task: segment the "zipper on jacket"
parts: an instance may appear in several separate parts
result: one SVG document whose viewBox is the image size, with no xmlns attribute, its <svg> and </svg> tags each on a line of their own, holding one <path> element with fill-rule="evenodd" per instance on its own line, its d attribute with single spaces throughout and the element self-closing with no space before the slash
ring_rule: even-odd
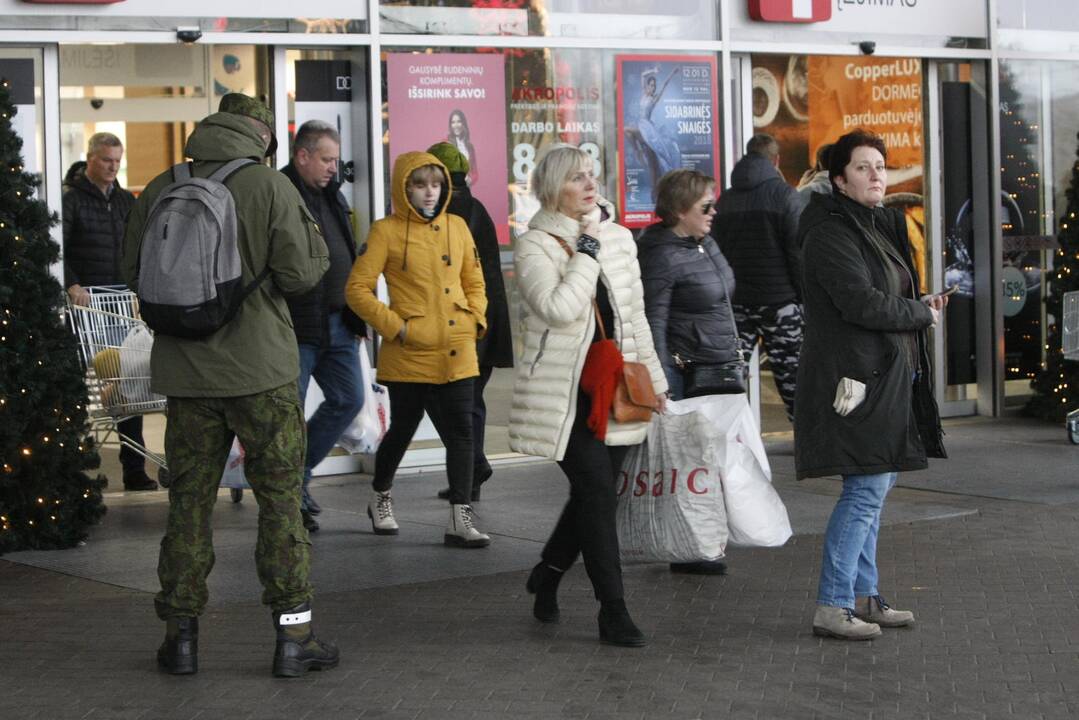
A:
<svg viewBox="0 0 1079 720">
<path fill-rule="evenodd" d="M 549 335 L 550 329 L 546 328 L 542 334 L 540 343 L 539 350 L 531 365 L 529 374 L 533 376 L 537 365 L 544 353 L 545 346 Z"/>
</svg>

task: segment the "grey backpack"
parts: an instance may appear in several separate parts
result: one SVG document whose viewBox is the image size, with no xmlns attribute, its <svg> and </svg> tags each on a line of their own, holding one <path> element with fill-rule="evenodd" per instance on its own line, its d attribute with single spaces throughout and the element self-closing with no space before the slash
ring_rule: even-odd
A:
<svg viewBox="0 0 1079 720">
<path fill-rule="evenodd" d="M 257 163 L 247 157 L 229 161 L 207 178 L 194 177 L 190 163 L 181 163 L 172 168 L 173 183 L 165 187 L 150 209 L 143 232 L 139 256 L 138 295 L 142 319 L 157 333 L 192 339 L 210 335 L 228 323 L 269 272 L 267 267 L 247 287 L 242 284 L 242 263 L 238 242 L 238 226 L 234 198 L 224 182 L 241 168 Z"/>
</svg>

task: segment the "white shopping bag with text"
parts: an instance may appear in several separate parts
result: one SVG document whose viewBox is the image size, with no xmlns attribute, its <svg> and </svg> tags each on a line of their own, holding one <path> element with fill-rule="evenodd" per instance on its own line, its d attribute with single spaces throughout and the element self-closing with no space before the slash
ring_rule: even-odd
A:
<svg viewBox="0 0 1079 720">
<path fill-rule="evenodd" d="M 713 447 L 715 460 L 721 475 L 730 541 L 732 545 L 754 547 L 779 547 L 793 535 L 785 506 L 772 485 L 770 468 L 758 427 L 745 395 L 715 395 L 668 403 L 668 412 L 679 414 L 692 413 L 705 418 L 714 429 L 717 440 Z"/>
<path fill-rule="evenodd" d="M 618 476 L 617 524 L 622 558 L 626 561 L 688 562 L 719 559 L 724 556 L 728 535 L 723 493 L 716 458 L 717 440 L 705 417 L 693 413 L 654 415 L 645 441 L 629 451 Z"/>
</svg>

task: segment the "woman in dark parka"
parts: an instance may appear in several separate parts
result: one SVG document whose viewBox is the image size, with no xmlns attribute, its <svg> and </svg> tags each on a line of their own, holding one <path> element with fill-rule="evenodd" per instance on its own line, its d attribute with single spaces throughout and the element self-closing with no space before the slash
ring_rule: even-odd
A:
<svg viewBox="0 0 1079 720">
<path fill-rule="evenodd" d="M 799 402 L 795 409 L 795 453 L 798 478 L 842 475 L 843 489 L 826 531 L 816 613 L 812 626 L 815 634 L 846 639 L 868 639 L 880 635 L 880 628 L 911 625 L 914 614 L 889 608 L 877 589 L 876 546 L 882 505 L 899 472 L 926 468 L 928 457 L 945 457 L 937 408 L 932 393 L 926 330 L 937 322 L 947 299 L 938 295 L 920 296 L 902 212 L 880 206 L 886 189 L 885 147 L 880 137 L 857 129 L 839 139 L 832 151 L 829 171 L 834 195 L 814 194 L 800 221 L 799 234 L 803 249 L 806 326 L 798 373 Z"/>
<path fill-rule="evenodd" d="M 493 470 L 484 452 L 486 418 L 485 389 L 495 368 L 512 368 L 514 364 L 508 302 L 502 273 L 500 249 L 495 225 L 484 205 L 472 195 L 466 180 L 470 167 L 470 161 L 450 142 L 441 142 L 429 147 L 427 151 L 442 161 L 450 173 L 452 192 L 448 212 L 464 219 L 472 235 L 482 268 L 488 302 L 486 314 L 487 332 L 477 343 L 477 357 L 480 373 L 474 384 L 473 427 L 474 459 L 472 501 L 479 501 L 481 492 L 480 487 L 492 476 Z M 438 497 L 445 499 L 449 497 L 449 487 L 438 492 Z"/>
<path fill-rule="evenodd" d="M 666 173 L 657 184 L 656 213 L 662 220 L 647 228 L 638 240 L 638 256 L 644 293 L 645 310 L 657 354 L 668 382 L 671 400 L 684 399 L 683 371 L 679 362 L 724 363 L 739 359 L 739 342 L 730 301 L 735 285 L 734 273 L 709 231 L 716 213 L 714 179 L 694 170 L 680 169 Z M 670 563 L 671 572 L 718 575 L 726 573 L 726 564 L 720 560 Z"/>
</svg>

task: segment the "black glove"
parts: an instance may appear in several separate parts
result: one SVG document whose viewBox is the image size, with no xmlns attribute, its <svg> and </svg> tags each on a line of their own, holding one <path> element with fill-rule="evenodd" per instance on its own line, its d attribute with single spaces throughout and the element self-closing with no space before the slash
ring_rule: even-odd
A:
<svg viewBox="0 0 1079 720">
<path fill-rule="evenodd" d="M 578 239 L 577 248 L 577 252 L 585 254 L 596 260 L 600 247 L 600 241 L 596 238 L 586 234 L 582 234 Z"/>
</svg>

